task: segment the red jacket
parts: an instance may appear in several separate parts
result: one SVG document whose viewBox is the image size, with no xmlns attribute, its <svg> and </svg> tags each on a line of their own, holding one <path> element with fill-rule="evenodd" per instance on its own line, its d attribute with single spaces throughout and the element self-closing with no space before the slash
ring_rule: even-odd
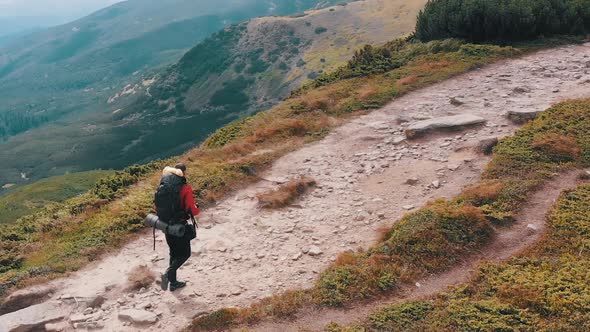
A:
<svg viewBox="0 0 590 332">
<path fill-rule="evenodd" d="M 187 184 L 184 184 L 180 191 L 180 208 L 184 211 L 188 212 L 190 210 L 194 216 L 197 216 L 200 212 L 198 207 L 195 202 L 193 194 L 193 190 L 191 186 Z M 182 170 L 171 167 L 165 167 L 163 171 L 163 176 L 170 175 L 168 174 L 173 174 L 180 177 L 184 177 Z"/>
<path fill-rule="evenodd" d="M 186 184 L 181 188 L 180 195 L 180 206 L 183 211 L 188 211 L 190 210 L 194 216 L 197 216 L 200 212 L 200 211 L 195 202 L 193 194 L 193 190 L 191 186 L 187 184 Z"/>
</svg>

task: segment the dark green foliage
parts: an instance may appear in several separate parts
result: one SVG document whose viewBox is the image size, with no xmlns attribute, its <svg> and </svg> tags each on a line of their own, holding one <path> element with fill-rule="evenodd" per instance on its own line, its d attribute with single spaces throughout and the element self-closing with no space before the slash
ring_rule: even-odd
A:
<svg viewBox="0 0 590 332">
<path fill-rule="evenodd" d="M 113 200 L 117 197 L 120 190 L 126 188 L 135 183 L 145 175 L 151 173 L 155 170 L 162 169 L 166 161 L 159 160 L 143 165 L 132 165 L 122 171 L 119 171 L 112 175 L 102 179 L 96 184 L 92 191 L 95 195 L 101 199 Z"/>
<path fill-rule="evenodd" d="M 234 65 L 234 69 L 236 73 L 243 73 L 241 72 L 245 69 L 246 65 L 244 62 L 239 62 Z"/>
<path fill-rule="evenodd" d="M 321 34 L 327 32 L 327 28 L 323 27 L 318 27 L 313 31 L 317 34 Z"/>
<path fill-rule="evenodd" d="M 211 314 L 205 316 L 194 320 L 191 327 L 191 331 L 195 332 L 198 331 L 202 331 L 225 330 L 229 328 L 233 325 L 239 314 L 238 309 L 221 309 L 216 311 Z"/>
<path fill-rule="evenodd" d="M 465 255 L 485 243 L 492 236 L 492 229 L 480 209 L 467 205 L 461 205 L 454 202 L 438 201 L 415 213 L 408 215 L 394 225 L 383 241 L 366 252 L 341 258 L 342 263 L 337 263 L 324 272 L 316 285 L 319 295 L 319 301 L 324 305 L 339 306 L 356 299 L 362 299 L 393 290 L 398 287 L 400 279 L 409 277 L 413 278 L 444 270 L 456 262 Z"/>
<path fill-rule="evenodd" d="M 210 74 L 217 74 L 223 72 L 233 64 L 233 51 L 245 29 L 245 25 L 234 25 L 215 34 L 198 45 L 185 54 L 178 64 L 169 69 L 165 80 L 156 86 L 151 93 L 153 97 L 150 101 L 154 102 L 158 100 L 167 100 L 171 97 L 177 97 L 182 95 L 197 80 Z"/>
<path fill-rule="evenodd" d="M 417 301 L 415 302 L 408 302 L 395 306 L 387 307 L 369 316 L 369 323 L 372 329 L 379 331 L 388 331 L 411 330 L 415 331 L 422 330 L 427 330 L 424 325 L 422 325 L 427 315 L 434 310 L 434 306 L 430 302 Z"/>
<path fill-rule="evenodd" d="M 11 270 L 15 270 L 21 267 L 23 261 L 23 257 L 13 250 L 9 250 L 5 248 L 1 248 L 0 255 L 0 273 L 4 273 Z"/>
<path fill-rule="evenodd" d="M 238 110 L 242 108 L 246 108 L 249 98 L 243 90 L 247 89 L 254 81 L 241 76 L 236 79 L 226 82 L 223 88 L 214 93 L 209 102 L 213 106 L 222 106 L 232 110 Z"/>
<path fill-rule="evenodd" d="M 288 65 L 284 62 L 281 62 L 278 67 L 280 70 L 284 71 L 288 71 L 290 69 Z"/>
<path fill-rule="evenodd" d="M 473 42 L 526 40 L 542 36 L 561 34 L 580 34 L 590 31 L 590 0 L 430 0 L 423 11 L 419 14 L 416 29 L 416 37 L 422 41 L 451 38 L 459 38 Z"/>
<path fill-rule="evenodd" d="M 309 84 L 303 87 L 303 89 L 316 88 L 334 82 L 351 78 L 384 73 L 403 66 L 420 56 L 447 53 L 456 53 L 460 56 L 486 58 L 490 56 L 507 55 L 512 55 L 509 53 L 517 53 L 516 49 L 508 48 L 501 48 L 497 46 L 487 45 L 480 45 L 466 44 L 456 39 L 450 39 L 439 41 L 434 41 L 427 43 L 408 41 L 404 39 L 397 39 L 379 47 L 368 45 L 355 52 L 353 58 L 344 66 L 339 68 L 334 72 L 323 74 Z"/>
<path fill-rule="evenodd" d="M 206 148 L 219 148 L 224 146 L 230 142 L 234 142 L 238 139 L 243 137 L 245 129 L 247 126 L 249 118 L 245 118 L 231 123 L 219 129 L 211 135 L 209 137 L 203 144 Z"/>
<path fill-rule="evenodd" d="M 270 63 L 268 63 L 261 59 L 256 59 L 251 62 L 246 72 L 251 75 L 252 75 L 264 72 L 270 67 Z"/>
<path fill-rule="evenodd" d="M 484 179 L 493 180 L 502 180 L 506 185 L 496 200 L 482 207 L 488 216 L 496 221 L 503 222 L 509 221 L 516 212 L 518 206 L 526 197 L 526 193 L 547 179 L 550 175 L 574 164 L 578 164 L 585 167 L 590 166 L 590 100 L 579 100 L 558 104 L 544 112 L 539 118 L 528 124 L 511 137 L 502 140 L 494 150 L 495 156 L 488 166 L 484 174 Z M 535 144 L 555 135 L 561 135 L 574 141 L 568 145 L 568 150 L 575 151 L 575 160 L 567 159 L 571 162 L 566 162 L 561 158 L 556 158 L 556 154 L 561 155 L 562 151 L 554 151 L 560 146 L 552 148 L 548 145 L 541 149 Z M 555 140 L 549 139 L 546 144 L 553 144 Z"/>
<path fill-rule="evenodd" d="M 12 136 L 28 130 L 37 127 L 46 122 L 50 120 L 49 117 L 43 114 L 33 114 L 26 112 L 0 112 L 0 140 L 6 137 Z"/>
</svg>

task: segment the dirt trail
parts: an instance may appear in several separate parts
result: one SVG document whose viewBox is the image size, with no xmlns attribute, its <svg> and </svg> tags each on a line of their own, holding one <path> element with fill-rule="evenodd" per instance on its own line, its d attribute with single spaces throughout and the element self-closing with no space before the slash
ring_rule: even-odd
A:
<svg viewBox="0 0 590 332">
<path fill-rule="evenodd" d="M 340 252 L 374 244 L 377 229 L 398 219 L 406 212 L 436 198 L 454 196 L 465 186 L 476 181 L 488 160 L 462 147 L 475 145 L 482 138 L 507 136 L 517 128 L 503 115 L 510 109 L 541 111 L 558 101 L 571 98 L 590 97 L 590 43 L 549 50 L 486 67 L 399 98 L 381 109 L 355 119 L 339 128 L 322 141 L 309 145 L 278 160 L 263 177 L 272 181 L 262 181 L 241 190 L 203 213 L 199 240 L 193 244 L 193 258 L 179 272 L 179 277 L 189 282 L 188 287 L 175 293 L 161 291 L 154 286 L 139 292 L 125 291 L 127 275 L 136 266 L 144 264 L 157 273 L 165 269 L 167 262 L 167 248 L 162 235 L 158 233 L 157 252 L 152 251 L 151 231 L 146 231 L 139 239 L 128 244 L 119 252 L 65 278 L 51 282 L 44 287 L 53 289 L 52 295 L 42 304 L 0 316 L 0 330 L 7 330 L 20 319 L 41 321 L 47 312 L 64 319 L 66 332 L 75 329 L 68 321 L 77 321 L 77 330 L 91 327 L 108 331 L 173 331 L 184 327 L 195 314 L 229 306 L 243 306 L 255 300 L 287 289 L 311 286 L 320 271 L 330 264 Z M 459 132 L 435 135 L 409 143 L 402 143 L 404 126 L 397 121 L 400 116 L 414 121 L 455 114 L 473 114 L 487 119 L 486 125 Z M 291 208 L 275 211 L 262 211 L 257 208 L 256 193 L 275 187 L 274 181 L 279 182 L 305 174 L 316 179 L 320 186 Z M 120 311 L 128 308 L 141 308 L 158 315 L 159 319 L 155 324 L 140 326 L 128 324 L 117 317 Z M 94 299 L 99 294 L 107 300 L 95 310 L 86 309 L 81 299 Z M 323 253 L 316 256 L 305 254 L 311 246 L 318 246 Z M 463 102 L 460 107 L 450 104 L 451 96 Z M 414 176 L 419 182 L 411 186 L 403 183 Z"/>
<path fill-rule="evenodd" d="M 453 286 L 469 281 L 474 275 L 478 265 L 484 261 L 493 262 L 505 260 L 511 257 L 530 246 L 540 239 L 546 227 L 546 216 L 562 192 L 568 189 L 575 188 L 580 182 L 578 177 L 580 171 L 576 170 L 557 176 L 529 197 L 524 208 L 520 212 L 512 226 L 505 228 L 499 228 L 493 241 L 484 247 L 477 253 L 465 258 L 462 262 L 446 272 L 434 275 L 417 282 L 415 286 L 405 288 L 399 293 L 387 298 L 364 304 L 360 304 L 344 309 L 328 309 L 303 313 L 296 319 L 292 321 L 266 323 L 247 329 L 251 331 L 265 332 L 270 331 L 321 331 L 327 325 L 333 322 L 343 325 L 350 325 L 356 323 L 360 323 L 373 312 L 384 306 L 407 300 L 413 300 L 430 297 Z"/>
</svg>

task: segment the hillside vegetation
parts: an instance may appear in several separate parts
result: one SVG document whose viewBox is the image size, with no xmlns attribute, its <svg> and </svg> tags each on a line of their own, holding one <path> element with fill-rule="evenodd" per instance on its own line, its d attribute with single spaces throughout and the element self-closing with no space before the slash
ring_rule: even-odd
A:
<svg viewBox="0 0 590 332">
<path fill-rule="evenodd" d="M 548 171 L 557 171 L 576 163 L 586 163 L 586 152 L 582 139 L 589 128 L 583 114 L 575 116 L 576 111 L 559 121 L 545 117 L 542 126 L 531 125 L 515 141 L 525 152 L 526 160 L 517 159 L 522 153 L 505 145 L 506 153 L 498 153 L 486 176 L 498 189 L 497 195 L 481 199 L 467 195 L 452 200 L 436 202 L 409 216 L 391 230 L 379 245 L 367 252 L 344 256 L 332 267 L 323 273 L 314 290 L 294 292 L 264 301 L 245 311 L 223 310 L 194 322 L 194 329 L 218 328 L 243 323 L 252 323 L 268 317 L 287 317 L 306 305 L 337 305 L 391 291 L 401 284 L 422 275 L 447 268 L 464 255 L 484 244 L 493 233 L 492 225 L 508 223 L 530 190 L 545 180 Z M 414 40 L 399 40 L 382 47 L 373 47 L 367 56 L 357 56 L 337 72 L 355 74 L 317 82 L 317 88 L 304 88 L 272 109 L 234 122 L 211 135 L 200 148 L 194 149 L 175 159 L 186 163 L 192 171 L 189 181 L 197 198 L 203 205 L 212 204 L 236 188 L 258 180 L 257 175 L 279 157 L 308 143 L 325 137 L 331 129 L 354 116 L 384 105 L 394 97 L 498 60 L 518 55 L 531 48 L 522 48 L 472 44 L 457 40 L 444 40 L 425 43 Z M 153 189 L 159 178 L 159 169 L 165 161 L 127 170 L 100 184 L 88 194 L 66 202 L 52 210 L 41 211 L 0 229 L 3 269 L 0 273 L 1 294 L 11 288 L 77 269 L 106 251 L 123 243 L 142 227 L 142 219 L 152 207 Z M 570 145 L 573 140 L 579 143 L 579 154 L 553 148 Z M 535 139 L 547 127 L 557 135 L 551 140 Z M 580 130 L 574 134 L 567 131 L 570 116 Z M 512 162 L 525 165 L 524 174 L 516 173 Z M 400 253 L 409 249 L 412 254 L 406 257 Z M 456 227 L 454 220 L 460 220 L 463 227 Z M 408 257 L 416 259 L 417 264 L 407 262 Z M 548 45 L 551 40 L 544 40 L 539 44 Z M 402 59 L 401 64 L 391 59 Z M 528 149 L 533 140 L 535 147 Z"/>
<path fill-rule="evenodd" d="M 194 320 L 188 330 L 197 331 L 216 330 L 257 323 L 262 320 L 292 317 L 305 307 L 340 306 L 394 292 L 402 286 L 434 273 L 442 272 L 488 243 L 495 233 L 495 228 L 510 224 L 530 193 L 558 172 L 577 166 L 590 167 L 589 123 L 590 101 L 583 100 L 559 104 L 517 132 L 515 136 L 503 140 L 494 151 L 494 156 L 483 176 L 482 181 L 453 199 L 432 202 L 418 211 L 409 214 L 384 233 L 380 242 L 366 251 L 342 254 L 333 265 L 321 274 L 315 286 L 306 290 L 294 290 L 262 300 L 245 309 L 223 309 Z M 378 319 L 376 330 L 388 331 L 402 329 L 411 331 L 433 327 L 442 330 L 464 330 L 476 320 L 482 326 L 473 330 L 510 330 L 509 326 L 529 327 L 528 323 L 520 324 L 522 316 L 500 316 L 496 322 L 488 316 L 512 314 L 511 308 L 486 302 L 464 307 L 459 304 L 451 309 L 442 301 L 438 310 L 448 312 L 447 316 L 434 316 L 432 320 L 422 325 L 420 320 L 434 307 L 428 303 L 407 304 L 372 316 L 373 322 Z M 408 40 L 389 43 L 379 48 L 367 47 L 357 53 L 347 66 L 321 77 L 298 92 L 304 94 L 325 89 L 342 79 L 361 77 L 405 68 L 416 53 L 420 54 L 423 44 Z M 453 3 L 468 8 L 485 2 L 452 1 L 430 1 L 418 22 L 416 39 L 425 38 L 417 32 L 426 29 L 425 22 L 442 20 L 441 26 L 456 17 L 464 18 L 451 11 L 445 12 Z M 457 45 L 464 52 L 470 54 L 488 55 L 492 46 L 453 44 L 452 40 L 436 40 L 427 44 L 436 49 L 451 49 Z M 491 35 L 482 40 L 491 41 L 525 40 L 538 35 L 529 35 L 526 29 L 511 36 Z M 465 38 L 460 31 L 453 31 L 443 37 Z M 507 1 L 485 1 L 488 6 L 503 6 Z M 522 21 L 515 16 L 503 21 L 506 25 Z M 317 106 L 329 108 L 330 100 L 317 101 Z M 583 304 L 567 313 L 582 314 Z M 215 145 L 220 141 L 213 135 L 207 143 Z M 526 26 L 530 29 L 537 23 L 529 19 Z M 574 331 L 577 323 L 567 327 L 563 321 L 562 326 Z M 562 17 L 555 13 L 549 16 L 559 21 Z M 488 11 L 489 19 L 496 17 L 494 11 Z M 233 137 L 241 137 L 234 132 L 225 131 Z M 554 30 L 545 32 L 551 34 L 564 31 Z M 364 331 L 364 326 L 352 331 Z M 340 327 L 334 326 L 331 330 L 338 331 Z M 417 319 L 421 324 L 411 325 Z M 406 77 L 402 81 L 415 81 Z M 437 10 L 442 10 L 439 19 Z M 522 315 L 529 313 L 525 308 Z"/>
<path fill-rule="evenodd" d="M 96 169 L 123 168 L 129 165 L 183 152 L 187 146 L 171 152 L 165 147 L 155 145 L 150 149 L 151 140 L 130 144 L 143 136 L 150 123 L 127 126 L 125 121 L 116 121 L 111 115 L 124 105 L 107 104 L 109 98 L 128 85 L 150 79 L 162 68 L 179 60 L 187 50 L 227 25 L 265 15 L 288 15 L 341 2 L 334 0 L 305 0 L 299 1 L 277 0 L 222 0 L 213 2 L 209 0 L 131 0 L 118 3 L 77 21 L 24 36 L 0 47 L 0 141 L 1 146 L 0 185 L 7 183 L 25 184 L 20 178 L 21 171 L 34 180 L 73 172 Z M 219 123 L 209 125 L 205 132 L 219 128 Z M 168 120 L 176 120 L 176 115 L 171 114 Z"/>
<path fill-rule="evenodd" d="M 590 185 L 584 184 L 577 188 L 563 193 L 548 217 L 548 230 L 542 241 L 526 252 L 504 263 L 486 264 L 480 267 L 474 280 L 449 292 L 438 295 L 435 299 L 402 303 L 384 308 L 370 315 L 364 324 L 346 327 L 331 325 L 325 329 L 331 332 L 385 331 L 413 331 L 425 329 L 432 331 L 491 331 L 585 331 L 590 329 L 590 317 L 587 309 L 590 304 L 590 287 L 587 281 L 590 264 L 588 241 L 590 198 Z M 590 110 L 590 100 L 561 104 L 553 109 L 553 115 L 561 119 L 571 115 L 574 110 L 587 115 Z M 571 136 L 578 130 L 573 126 L 564 130 Z M 588 148 L 581 150 L 587 155 Z"/>
<path fill-rule="evenodd" d="M 425 8 L 418 17 L 418 23 L 416 27 L 416 36 L 419 40 L 426 41 L 449 38 L 459 38 L 474 42 L 496 41 L 501 42 L 532 39 L 542 36 L 574 34 L 582 34 L 590 31 L 590 0 L 584 0 L 480 0 L 466 1 L 462 0 L 429 0 Z"/>
<path fill-rule="evenodd" d="M 369 0 L 312 11 L 298 17 L 265 17 L 230 26 L 207 39 L 186 53 L 180 61 L 154 77 L 154 82 L 144 85 L 142 81 L 126 90 L 134 92 L 113 98 L 110 107 L 118 111 L 112 115 L 112 120 L 122 124 L 121 133 L 122 137 L 108 146 L 109 151 L 95 151 L 106 157 L 101 161 L 92 161 L 106 167 L 114 162 L 134 161 L 180 154 L 201 142 L 217 129 L 234 120 L 271 107 L 279 102 L 304 81 L 345 63 L 357 48 L 367 43 L 381 44 L 392 38 L 410 33 L 415 24 L 415 18 L 424 1 L 418 1 L 407 5 L 405 0 L 388 1 L 382 0 Z M 126 152 L 114 157 L 112 152 L 118 150 Z M 327 30 L 320 33 L 315 32 L 319 26 Z M 399 17 L 390 24 L 392 15 Z"/>
<path fill-rule="evenodd" d="M 382 74 L 337 82 L 290 98 L 272 109 L 233 123 L 212 135 L 202 147 L 188 152 L 180 158 L 193 171 L 189 180 L 199 201 L 204 205 L 211 204 L 236 188 L 258 180 L 257 175 L 279 157 L 311 141 L 321 139 L 333 128 L 351 116 L 383 105 L 394 97 L 496 60 L 518 54 L 518 50 L 510 47 L 484 46 L 453 42 L 454 47 L 449 49 L 440 48 L 440 41 L 426 44 L 415 43 L 414 47 L 428 51 L 418 53 L 407 65 Z M 159 172 L 151 172 L 163 163 L 145 167 L 131 179 L 144 179 L 139 185 L 131 188 L 125 187 L 134 181 L 122 181 L 118 177 L 88 194 L 66 202 L 62 206 L 23 218 L 13 224 L 0 229 L 0 245 L 3 250 L 2 262 L 4 267 L 0 279 L 4 291 L 25 281 L 55 276 L 67 271 L 75 270 L 106 250 L 124 242 L 129 235 L 142 228 L 142 220 L 152 207 L 153 190 L 159 178 Z M 259 150 L 272 151 L 264 154 L 252 153 Z M 112 186 L 117 189 L 110 195 Z"/>
<path fill-rule="evenodd" d="M 590 289 L 587 280 L 587 272 L 590 267 L 590 257 L 587 250 L 590 200 L 590 185 L 583 185 L 578 188 L 564 193 L 548 218 L 549 230 L 544 239 L 527 253 L 500 264 L 487 264 L 480 267 L 473 282 L 458 287 L 453 291 L 438 295 L 434 300 L 413 301 L 387 307 L 371 314 L 363 325 L 345 327 L 331 325 L 324 330 L 330 332 L 413 331 L 426 329 L 432 331 L 583 331 L 590 329 L 588 311 Z"/>
<path fill-rule="evenodd" d="M 494 228 L 510 224 L 530 193 L 556 174 L 573 167 L 590 167 L 590 99 L 559 104 L 544 112 L 541 117 L 526 125 L 513 136 L 502 140 L 494 150 L 493 158 L 485 171 L 481 181 L 451 200 L 442 199 L 432 202 L 418 211 L 408 214 L 383 233 L 383 238 L 379 243 L 362 252 L 342 254 L 333 265 L 321 274 L 315 286 L 308 290 L 297 290 L 266 299 L 245 309 L 223 309 L 210 315 L 196 319 L 191 327 L 192 331 L 215 330 L 225 327 L 243 324 L 252 324 L 264 319 L 290 317 L 305 307 L 326 306 L 340 306 L 394 292 L 405 284 L 412 283 L 423 277 L 446 270 L 488 242 L 495 234 Z M 467 316 L 461 310 L 469 310 L 456 305 L 457 315 L 449 318 L 468 324 L 473 317 Z M 404 306 L 394 310 L 385 326 L 395 326 L 399 310 L 405 310 Z M 428 304 L 407 309 L 417 315 L 430 310 Z M 435 319 L 431 323 L 423 326 L 438 326 L 439 321 Z M 441 331 L 457 326 L 441 326 Z M 414 330 L 417 326 L 411 325 L 406 330 Z M 500 305 L 497 314 L 503 313 Z"/>
<path fill-rule="evenodd" d="M 115 171 L 88 171 L 90 172 L 75 173 L 41 180 L 29 185 L 18 188 L 0 197 L 0 224 L 12 222 L 25 215 L 32 214 L 36 212 L 43 207 L 52 203 L 60 203 L 79 194 L 84 193 L 91 189 L 99 180 L 113 174 Z"/>
</svg>

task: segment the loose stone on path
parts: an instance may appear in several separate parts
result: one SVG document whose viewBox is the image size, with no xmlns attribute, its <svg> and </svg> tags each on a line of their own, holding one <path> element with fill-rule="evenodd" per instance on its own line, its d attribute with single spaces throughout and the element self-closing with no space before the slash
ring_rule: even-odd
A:
<svg viewBox="0 0 590 332">
<path fill-rule="evenodd" d="M 467 114 L 462 115 L 448 116 L 416 122 L 416 123 L 410 125 L 406 130 L 406 136 L 409 138 L 414 138 L 425 135 L 426 133 L 439 130 L 453 130 L 460 129 L 465 127 L 483 124 L 487 121 L 483 118 L 475 115 Z"/>
</svg>

